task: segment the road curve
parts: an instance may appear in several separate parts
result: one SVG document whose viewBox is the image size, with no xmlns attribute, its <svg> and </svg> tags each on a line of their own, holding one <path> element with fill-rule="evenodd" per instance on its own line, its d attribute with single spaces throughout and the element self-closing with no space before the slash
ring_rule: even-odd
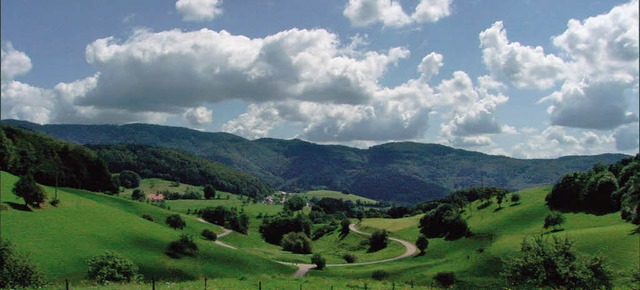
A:
<svg viewBox="0 0 640 290">
<path fill-rule="evenodd" d="M 327 264 L 326 267 L 347 267 L 356 266 L 367 265 L 390 262 L 406 258 L 413 255 L 417 252 L 417 248 L 413 244 L 403 240 L 395 238 L 390 238 L 388 239 L 399 243 L 403 245 L 406 249 L 405 253 L 399 256 L 392 258 L 381 260 L 366 262 L 357 263 L 337 264 Z M 276 261 L 281 264 L 293 266 L 297 267 L 298 269 L 294 274 L 295 277 L 299 277 L 303 276 L 311 269 L 315 268 L 317 266 L 314 264 L 306 264 Z M 350 224 L 349 227 L 352 232 L 359 234 L 369 236 L 372 234 L 360 231 L 356 228 L 355 224 Z"/>
<path fill-rule="evenodd" d="M 225 227 L 219 226 L 223 231 L 223 233 L 217 235 L 217 237 L 216 241 L 214 241 L 215 244 L 232 249 L 237 250 L 237 248 L 235 247 L 220 241 L 219 239 L 232 233 L 232 230 L 224 228 Z M 207 223 L 212 224 L 201 218 L 198 218 L 197 220 L 204 223 Z"/>
</svg>

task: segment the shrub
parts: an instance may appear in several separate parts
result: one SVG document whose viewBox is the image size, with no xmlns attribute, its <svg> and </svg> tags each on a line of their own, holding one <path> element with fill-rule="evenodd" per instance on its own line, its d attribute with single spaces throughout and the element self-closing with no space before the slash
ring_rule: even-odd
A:
<svg viewBox="0 0 640 290">
<path fill-rule="evenodd" d="M 281 244 L 284 250 L 289 251 L 300 254 L 307 254 L 311 253 L 311 241 L 304 233 L 296 232 L 291 232 L 286 234 L 282 237 Z"/>
<path fill-rule="evenodd" d="M 556 231 L 558 226 L 566 221 L 565 220 L 563 216 L 563 215 L 558 212 L 553 212 L 549 213 L 545 218 L 543 227 L 546 229 L 550 227 L 553 227 L 554 231 Z"/>
<path fill-rule="evenodd" d="M 132 282 L 140 279 L 142 277 L 138 273 L 138 267 L 131 261 L 111 251 L 107 251 L 102 254 L 92 257 L 87 262 L 89 268 L 87 278 L 95 281 L 101 284 L 105 284 L 109 282 Z"/>
<path fill-rule="evenodd" d="M 317 240 L 323 236 L 334 231 L 336 228 L 337 227 L 329 224 L 328 225 L 324 225 L 318 228 L 314 229 L 313 233 L 312 234 L 312 240 Z"/>
<path fill-rule="evenodd" d="M 515 193 L 511 195 L 511 202 L 515 204 L 516 203 L 518 203 L 521 199 L 520 195 Z"/>
<path fill-rule="evenodd" d="M 39 207 L 47 198 L 45 190 L 41 186 L 37 184 L 33 176 L 29 174 L 21 177 L 15 184 L 13 188 L 13 193 L 17 196 L 23 198 L 25 202 L 25 205 L 30 205 L 35 207 Z"/>
<path fill-rule="evenodd" d="M 342 258 L 348 263 L 353 263 L 357 260 L 355 255 L 351 253 L 347 253 L 342 256 Z"/>
<path fill-rule="evenodd" d="M 44 281 L 43 274 L 24 256 L 16 255 L 13 248 L 13 244 L 6 240 L 0 238 L 0 289 L 29 288 L 38 288 L 44 286 L 45 282 Z"/>
<path fill-rule="evenodd" d="M 385 230 L 378 230 L 373 233 L 369 239 L 369 247 L 368 251 L 373 252 L 386 248 L 388 241 L 388 232 Z"/>
<path fill-rule="evenodd" d="M 423 235 L 421 235 L 416 241 L 415 246 L 420 250 L 420 254 L 423 255 L 425 250 L 428 248 L 429 242 L 427 238 Z"/>
<path fill-rule="evenodd" d="M 603 256 L 590 256 L 578 254 L 572 250 L 573 242 L 568 239 L 562 239 L 555 236 L 549 241 L 542 234 L 531 239 L 524 239 L 518 256 L 506 260 L 501 274 L 507 283 L 519 287 L 550 288 L 559 289 L 611 289 L 612 271 L 605 265 Z"/>
<path fill-rule="evenodd" d="M 446 288 L 454 284 L 456 281 L 455 273 L 453 272 L 438 272 L 434 277 L 433 279 L 436 280 L 439 285 Z"/>
<path fill-rule="evenodd" d="M 198 250 L 198 248 L 194 241 L 192 236 L 184 234 L 179 239 L 170 243 L 167 249 L 166 254 L 173 258 L 180 258 L 183 256 L 195 256 Z"/>
<path fill-rule="evenodd" d="M 388 272 L 387 272 L 383 270 L 376 270 L 372 272 L 372 276 L 371 277 L 376 280 L 382 280 L 386 279 L 389 275 Z"/>
<path fill-rule="evenodd" d="M 325 268 L 326 264 L 326 260 L 321 254 L 317 253 L 311 257 L 311 262 L 316 265 L 316 269 L 321 270 Z"/>
<path fill-rule="evenodd" d="M 51 199 L 50 203 L 52 206 L 57 207 L 60 203 L 60 199 L 56 198 L 52 200 Z"/>
<path fill-rule="evenodd" d="M 165 222 L 172 228 L 175 229 L 184 229 L 186 226 L 186 224 L 179 214 L 173 214 L 169 216 L 168 216 Z"/>
<path fill-rule="evenodd" d="M 140 201 L 144 201 L 146 197 L 145 196 L 142 190 L 138 189 L 135 189 L 132 193 L 131 199 L 134 200 Z"/>
<path fill-rule="evenodd" d="M 154 221 L 153 217 L 151 215 L 147 214 L 143 214 L 142 217 L 143 218 L 152 222 Z"/>
<path fill-rule="evenodd" d="M 119 179 L 120 185 L 126 188 L 135 188 L 139 187 L 140 182 L 141 178 L 137 173 L 129 170 L 123 170 L 119 175 Z"/>
<path fill-rule="evenodd" d="M 201 234 L 204 238 L 208 240 L 215 241 L 217 240 L 217 234 L 214 232 L 208 229 L 203 229 L 201 233 Z"/>
</svg>

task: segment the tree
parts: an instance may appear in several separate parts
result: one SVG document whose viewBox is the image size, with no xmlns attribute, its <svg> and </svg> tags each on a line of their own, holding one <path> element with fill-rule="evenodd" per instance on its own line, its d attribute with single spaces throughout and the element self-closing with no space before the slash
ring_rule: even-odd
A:
<svg viewBox="0 0 640 290">
<path fill-rule="evenodd" d="M 544 222 L 544 228 L 546 229 L 552 226 L 554 231 L 557 231 L 557 227 L 565 222 L 565 220 L 562 214 L 558 212 L 553 211 L 546 216 Z"/>
<path fill-rule="evenodd" d="M 351 223 L 349 219 L 345 218 L 341 220 L 341 226 L 340 235 L 344 237 L 348 235 L 350 231 L 350 229 L 349 227 Z"/>
<path fill-rule="evenodd" d="M 216 193 L 215 189 L 212 185 L 208 184 L 204 186 L 204 198 L 207 199 L 212 199 L 214 198 Z"/>
<path fill-rule="evenodd" d="M 326 264 L 326 259 L 319 253 L 315 253 L 311 258 L 311 262 L 316 265 L 316 269 L 321 270 L 325 268 Z"/>
<path fill-rule="evenodd" d="M 298 211 L 303 209 L 306 204 L 306 203 L 305 199 L 299 196 L 293 196 L 288 199 L 284 204 L 284 209 L 293 212 Z"/>
<path fill-rule="evenodd" d="M 310 235 L 311 227 L 311 223 L 308 217 L 302 215 L 292 216 L 284 214 L 280 214 L 274 217 L 264 218 L 259 230 L 260 234 L 266 242 L 277 245 L 280 245 L 281 240 L 284 235 L 290 232 L 303 232 L 308 236 Z"/>
<path fill-rule="evenodd" d="M 183 256 L 195 256 L 198 250 L 198 248 L 194 241 L 192 236 L 183 233 L 179 239 L 170 243 L 167 249 L 166 254 L 173 258 L 180 258 Z"/>
<path fill-rule="evenodd" d="M 354 263 L 357 259 L 357 258 L 354 254 L 350 253 L 346 253 L 342 255 L 342 258 L 348 263 Z"/>
<path fill-rule="evenodd" d="M 37 184 L 35 180 L 31 174 L 26 174 L 19 179 L 16 183 L 13 188 L 13 193 L 17 196 L 23 198 L 25 202 L 25 205 L 30 205 L 35 207 L 39 207 L 45 201 L 47 197 L 45 192 L 43 188 Z"/>
<path fill-rule="evenodd" d="M 420 255 L 424 255 L 425 250 L 428 248 L 429 242 L 427 238 L 423 235 L 421 235 L 416 241 L 415 245 L 420 251 Z"/>
<path fill-rule="evenodd" d="M 110 282 L 132 282 L 140 279 L 142 277 L 138 272 L 138 267 L 131 261 L 111 251 L 107 251 L 102 254 L 90 258 L 87 262 L 89 268 L 87 278 L 94 280 L 100 284 L 104 284 Z"/>
<path fill-rule="evenodd" d="M 175 229 L 183 229 L 186 227 L 186 223 L 179 214 L 173 214 L 167 217 L 165 222 L 172 228 Z"/>
<path fill-rule="evenodd" d="M 438 272 L 434 277 L 433 279 L 437 281 L 439 285 L 445 288 L 447 288 L 455 283 L 457 279 L 454 272 Z"/>
<path fill-rule="evenodd" d="M 606 266 L 603 256 L 590 256 L 577 253 L 573 250 L 573 242 L 566 238 L 562 239 L 552 235 L 550 240 L 539 234 L 532 239 L 524 238 L 520 252 L 517 256 L 505 260 L 501 276 L 511 285 L 521 288 L 581 289 L 611 289 L 611 283 L 613 276 L 612 271 Z"/>
<path fill-rule="evenodd" d="M 131 195 L 132 200 L 143 201 L 144 201 L 146 197 L 145 196 L 143 191 L 139 189 L 135 189 L 132 193 L 132 197 Z"/>
<path fill-rule="evenodd" d="M 501 208 L 503 207 L 501 205 L 504 200 L 506 196 L 507 192 L 501 191 L 497 191 L 496 194 L 496 200 L 500 209 Z"/>
<path fill-rule="evenodd" d="M 370 236 L 369 241 L 369 247 L 368 251 L 370 252 L 374 252 L 382 249 L 386 247 L 388 242 L 388 232 L 385 230 L 377 230 Z"/>
<path fill-rule="evenodd" d="M 518 204 L 521 199 L 520 195 L 516 193 L 513 193 L 511 196 L 511 202 L 514 204 Z"/>
<path fill-rule="evenodd" d="M 202 236 L 206 239 L 212 241 L 216 241 L 217 239 L 217 234 L 214 232 L 208 229 L 203 229 L 201 233 Z"/>
<path fill-rule="evenodd" d="M 296 232 L 291 232 L 286 234 L 282 237 L 281 244 L 283 250 L 288 251 L 299 254 L 307 254 L 311 253 L 312 249 L 311 244 L 311 240 L 304 233 Z"/>
<path fill-rule="evenodd" d="M 18 255 L 14 252 L 14 248 L 13 244 L 6 240 L 0 238 L 0 289 L 29 288 L 38 288 L 43 287 L 45 283 L 43 275 L 37 267 L 29 260 L 24 256 Z"/>
<path fill-rule="evenodd" d="M 468 235 L 470 231 L 467 223 L 461 216 L 459 212 L 455 210 L 451 204 L 443 203 L 426 213 L 420 220 L 419 228 L 421 233 L 428 238 L 436 238 L 443 237 L 449 240 L 454 240 L 462 237 Z"/>
<path fill-rule="evenodd" d="M 126 188 L 135 188 L 139 187 L 140 182 L 141 178 L 137 173 L 129 170 L 123 170 L 119 175 L 119 177 L 120 185 Z"/>
</svg>

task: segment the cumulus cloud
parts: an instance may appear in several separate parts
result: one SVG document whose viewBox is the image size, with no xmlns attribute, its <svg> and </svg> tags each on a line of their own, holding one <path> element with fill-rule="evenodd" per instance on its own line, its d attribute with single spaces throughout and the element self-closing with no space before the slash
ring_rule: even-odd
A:
<svg viewBox="0 0 640 290">
<path fill-rule="evenodd" d="M 431 53 L 424 57 L 417 69 L 421 73 L 419 77 L 392 88 L 381 88 L 373 93 L 370 99 L 360 104 L 335 104 L 323 102 L 315 102 L 303 100 L 287 100 L 251 105 L 248 112 L 226 123 L 223 128 L 225 131 L 239 134 L 251 138 L 267 136 L 272 128 L 285 122 L 289 124 L 296 124 L 303 128 L 298 137 L 317 142 L 325 142 L 338 141 L 342 142 L 363 141 L 379 141 L 415 139 L 423 136 L 427 129 L 429 116 L 437 102 L 433 91 L 426 81 L 437 73 L 438 69 L 442 64 L 442 55 L 435 53 Z"/>
<path fill-rule="evenodd" d="M 550 126 L 541 132 L 533 131 L 527 133 L 527 142 L 519 143 L 512 147 L 511 155 L 516 157 L 527 158 L 555 158 L 568 155 L 580 155 L 601 154 L 609 151 L 609 146 L 615 142 L 614 138 L 608 134 L 597 133 L 589 130 L 574 129 L 570 132 L 562 126 Z"/>
<path fill-rule="evenodd" d="M 479 87 L 474 86 L 472 81 L 466 73 L 459 71 L 455 71 L 452 79 L 444 80 L 438 85 L 439 98 L 443 103 L 452 105 L 452 108 L 448 115 L 450 120 L 446 123 L 441 124 L 441 134 L 445 141 L 454 145 L 463 147 L 492 145 L 493 143 L 488 135 L 503 133 L 513 133 L 514 129 L 506 125 L 500 125 L 495 118 L 495 113 L 498 106 L 507 102 L 509 98 L 497 91 L 503 86 L 498 82 L 486 76 L 479 77 Z"/>
<path fill-rule="evenodd" d="M 223 9 L 221 8 L 222 0 L 178 0 L 175 5 L 176 9 L 183 17 L 183 21 L 190 21 L 194 22 L 209 21 L 213 20 L 215 17 L 223 13 Z"/>
<path fill-rule="evenodd" d="M 399 1 L 393 0 L 349 0 L 343 11 L 343 15 L 349 19 L 354 26 L 365 26 L 377 23 L 381 23 L 385 26 L 392 27 L 402 27 L 414 23 L 436 22 L 442 18 L 450 15 L 450 10 L 451 0 L 421 0 L 412 15 L 406 14 Z"/>
<path fill-rule="evenodd" d="M 616 149 L 623 151 L 631 151 L 635 153 L 639 152 L 639 125 L 637 122 L 628 125 L 622 126 L 614 131 L 613 137 L 615 140 Z"/>
<path fill-rule="evenodd" d="M 250 38 L 204 29 L 199 31 L 185 32 L 174 30 L 155 33 L 140 30 L 123 43 L 112 38 L 99 39 L 86 48 L 87 60 L 100 71 L 100 77 L 95 89 L 79 100 L 77 104 L 126 109 L 133 111 L 146 110 L 164 112 L 176 112 L 185 107 L 195 107 L 204 102 L 212 103 L 232 99 L 240 99 L 252 103 L 288 99 L 308 101 L 355 104 L 366 102 L 377 89 L 378 80 L 384 73 L 388 65 L 408 56 L 409 52 L 403 48 L 392 48 L 386 54 L 372 51 L 362 51 L 354 56 L 344 53 L 337 36 L 325 30 L 288 30 L 263 38 Z"/>
<path fill-rule="evenodd" d="M 1 73 L 2 81 L 8 81 L 13 80 L 16 76 L 23 75 L 27 73 L 31 70 L 32 66 L 31 59 L 23 52 L 16 50 L 10 42 L 7 42 L 1 49 Z"/>
<path fill-rule="evenodd" d="M 518 88 L 541 88 L 543 89 L 552 87 L 555 83 L 563 78 L 564 74 L 565 65 L 562 59 L 554 55 L 544 53 L 544 49 L 540 46 L 536 47 L 524 46 L 517 42 L 509 42 L 506 31 L 501 21 L 497 21 L 489 28 L 480 33 L 480 47 L 482 48 L 483 62 L 492 75 L 498 78 L 505 78 L 509 80 Z"/>
<path fill-rule="evenodd" d="M 187 109 L 183 115 L 186 120 L 190 126 L 196 128 L 200 128 L 211 123 L 213 118 L 213 110 L 207 108 L 203 106 L 199 106 L 199 107 Z"/>
</svg>

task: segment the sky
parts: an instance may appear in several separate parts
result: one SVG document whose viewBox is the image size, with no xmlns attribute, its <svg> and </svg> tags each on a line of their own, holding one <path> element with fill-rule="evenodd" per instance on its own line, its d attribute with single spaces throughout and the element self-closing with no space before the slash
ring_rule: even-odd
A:
<svg viewBox="0 0 640 290">
<path fill-rule="evenodd" d="M 109 124 L 148 123 L 187 127 L 203 131 L 228 132 L 250 139 L 269 137 L 288 139 L 297 138 L 321 144 L 339 144 L 363 148 L 387 142 L 404 141 L 436 143 L 463 149 L 519 158 L 552 158 L 568 155 L 587 155 L 614 152 L 637 154 L 639 129 L 639 1 L 529 0 L 314 0 L 299 1 L 269 0 L 92 0 L 5 0 L 1 1 L 1 117 L 45 124 Z"/>
</svg>

